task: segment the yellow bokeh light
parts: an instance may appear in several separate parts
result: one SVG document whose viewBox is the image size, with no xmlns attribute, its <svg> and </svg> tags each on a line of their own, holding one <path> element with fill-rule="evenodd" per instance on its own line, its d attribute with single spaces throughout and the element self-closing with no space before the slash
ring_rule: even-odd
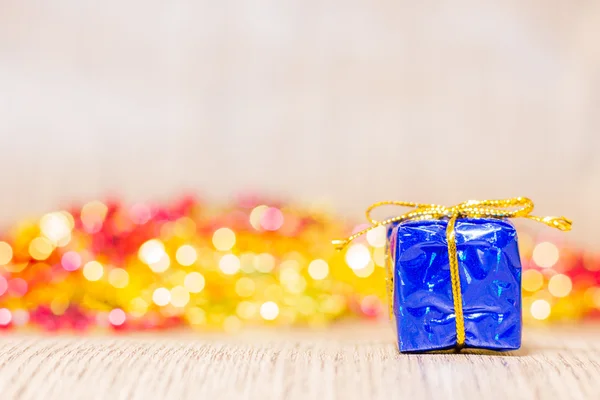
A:
<svg viewBox="0 0 600 400">
<path fill-rule="evenodd" d="M 225 274 L 230 275 L 236 274 L 240 268 L 240 262 L 239 258 L 232 254 L 227 254 L 220 258 L 219 265 L 220 270 Z"/>
<path fill-rule="evenodd" d="M 8 264 L 3 267 L 6 271 L 13 273 L 17 273 L 21 272 L 30 265 L 27 261 L 22 263 L 14 263 Z M 39 265 L 46 265 L 43 263 L 39 263 Z M 38 264 L 33 264 L 36 265 Z"/>
<path fill-rule="evenodd" d="M 190 307 L 185 310 L 185 315 L 187 319 L 191 325 L 202 325 L 206 323 L 206 312 L 202 309 L 198 307 Z"/>
<path fill-rule="evenodd" d="M 259 230 L 261 229 L 261 221 L 264 214 L 268 209 L 269 207 L 265 205 L 260 205 L 256 207 L 255 207 L 250 214 L 249 221 L 250 219 L 250 223 L 254 229 Z"/>
<path fill-rule="evenodd" d="M 170 266 L 170 258 L 165 252 L 160 259 L 156 262 L 155 263 L 151 263 L 148 265 L 150 269 L 154 272 L 159 273 L 165 272 Z"/>
<path fill-rule="evenodd" d="M 254 303 L 247 301 L 241 301 L 236 308 L 236 312 L 237 314 L 240 318 L 248 320 L 254 318 L 257 314 L 258 310 L 258 306 Z"/>
<path fill-rule="evenodd" d="M 374 271 L 375 267 L 373 262 L 370 262 L 365 268 L 357 269 L 353 270 L 354 274 L 358 277 L 362 278 L 366 278 L 370 276 Z"/>
<path fill-rule="evenodd" d="M 305 278 L 299 275 L 298 279 L 291 282 L 288 282 L 284 284 L 288 292 L 298 294 L 302 293 L 306 289 L 307 283 Z"/>
<path fill-rule="evenodd" d="M 284 284 L 297 282 L 296 281 L 300 278 L 300 275 L 298 271 L 293 267 L 285 267 L 287 268 L 282 268 L 279 273 L 279 278 L 280 282 L 284 283 Z"/>
<path fill-rule="evenodd" d="M 244 277 L 239 279 L 236 283 L 235 288 L 236 293 L 241 297 L 249 297 L 253 295 L 255 290 L 255 284 L 253 280 L 247 277 Z"/>
<path fill-rule="evenodd" d="M 179 237 L 184 238 L 191 236 L 195 233 L 196 229 L 196 223 L 191 218 L 187 217 L 183 217 L 178 219 L 175 223 L 174 228 L 174 234 Z"/>
<path fill-rule="evenodd" d="M 170 302 L 173 306 L 178 307 L 184 307 L 188 304 L 190 299 L 190 295 L 187 289 L 182 286 L 175 286 L 170 292 Z"/>
<path fill-rule="evenodd" d="M 63 215 L 65 218 L 68 224 L 70 230 L 73 230 L 75 226 L 75 220 L 73 216 L 70 212 L 64 210 L 58 212 Z"/>
<path fill-rule="evenodd" d="M 386 236 L 386 226 L 379 226 L 367 232 L 366 237 L 367 241 L 372 247 L 379 248 L 383 248 L 386 244 L 387 237 Z"/>
<path fill-rule="evenodd" d="M 166 276 L 165 277 L 166 282 L 173 286 L 179 285 L 183 285 L 185 278 L 187 274 L 186 274 L 185 270 L 181 269 L 176 269 Z"/>
<path fill-rule="evenodd" d="M 55 244 L 59 243 L 70 237 L 71 233 L 71 225 L 66 215 L 60 212 L 56 212 L 47 214 L 40 219 L 40 229 L 42 234 L 52 242 Z"/>
<path fill-rule="evenodd" d="M 129 313 L 134 317 L 140 318 L 146 314 L 149 305 L 148 304 L 145 300 L 139 297 L 137 297 L 132 299 L 129 303 Z"/>
<path fill-rule="evenodd" d="M 59 247 L 63 247 L 67 246 L 70 242 L 72 238 L 72 236 L 70 232 L 69 234 L 65 236 L 58 241 L 56 242 L 56 246 Z"/>
<path fill-rule="evenodd" d="M 222 251 L 226 251 L 230 250 L 234 246 L 236 242 L 236 238 L 235 234 L 231 229 L 227 228 L 220 228 L 214 232 L 212 239 L 212 243 L 216 249 Z"/>
<path fill-rule="evenodd" d="M 543 274 L 536 270 L 530 269 L 523 272 L 522 277 L 522 285 L 523 289 L 530 292 L 534 292 L 540 289 L 543 285 L 544 279 Z"/>
<path fill-rule="evenodd" d="M 167 241 L 171 239 L 175 236 L 175 222 L 167 222 L 163 224 L 164 225 L 160 228 L 160 232 L 159 236 L 164 240 L 168 240 Z"/>
<path fill-rule="evenodd" d="M 12 259 L 13 255 L 13 251 L 11 246 L 7 242 L 1 241 L 0 242 L 0 265 L 5 265 L 9 263 Z"/>
<path fill-rule="evenodd" d="M 344 297 L 340 295 L 331 295 L 326 298 L 322 303 L 321 307 L 324 312 L 334 314 L 338 314 L 342 312 L 346 306 L 346 301 Z"/>
<path fill-rule="evenodd" d="M 359 243 L 360 244 L 355 244 L 349 247 L 346 253 L 345 258 L 346 262 L 351 269 L 356 270 L 360 270 L 366 268 L 369 264 L 371 260 L 370 250 L 364 245 Z"/>
<path fill-rule="evenodd" d="M 316 259 L 311 262 L 308 267 L 308 273 L 312 279 L 316 280 L 320 280 L 324 279 L 328 276 L 329 272 L 329 267 L 328 263 L 324 260 L 320 259 Z"/>
<path fill-rule="evenodd" d="M 63 315 L 69 306 L 70 304 L 69 298 L 65 295 L 57 295 L 50 303 L 50 310 L 51 310 L 53 314 L 58 316 Z"/>
<path fill-rule="evenodd" d="M 533 261 L 541 268 L 551 268 L 556 264 L 559 259 L 559 251 L 557 247 L 553 243 L 547 242 L 541 242 L 535 246 L 532 257 Z"/>
<path fill-rule="evenodd" d="M 268 253 L 261 253 L 254 257 L 254 266 L 257 271 L 264 273 L 268 273 L 272 271 L 275 267 L 276 263 L 275 257 Z"/>
<path fill-rule="evenodd" d="M 197 259 L 197 251 L 193 246 L 189 245 L 184 245 L 179 247 L 176 253 L 176 259 L 179 264 L 183 266 L 189 266 L 195 263 Z"/>
<path fill-rule="evenodd" d="M 159 306 L 164 306 L 168 304 L 171 300 L 171 293 L 168 289 L 161 287 L 162 288 L 158 288 L 153 292 L 152 299 L 155 304 Z"/>
<path fill-rule="evenodd" d="M 283 290 L 281 286 L 282 285 L 274 284 L 269 284 L 261 293 L 264 297 L 273 299 L 277 299 L 281 298 L 283 294 Z"/>
<path fill-rule="evenodd" d="M 90 281 L 97 281 L 101 279 L 104 273 L 104 268 L 100 262 L 94 261 L 90 261 L 84 265 L 83 270 L 83 274 L 86 279 Z"/>
<path fill-rule="evenodd" d="M 243 272 L 247 273 L 251 273 L 255 272 L 255 266 L 254 268 L 255 258 L 255 254 L 251 252 L 247 252 L 240 255 L 240 267 Z"/>
<path fill-rule="evenodd" d="M 266 301 L 268 302 L 263 303 L 260 308 L 260 314 L 262 318 L 268 321 L 271 321 L 276 319 L 279 313 L 279 308 L 277 304 L 271 301 Z"/>
<path fill-rule="evenodd" d="M 288 261 L 283 264 L 287 264 L 287 266 L 281 269 L 279 275 L 279 279 L 282 284 L 286 288 L 288 292 L 297 294 L 301 293 L 305 290 L 306 286 L 306 280 L 300 274 L 295 266 L 296 262 L 292 261 Z"/>
<path fill-rule="evenodd" d="M 138 252 L 138 256 L 140 260 L 144 263 L 148 265 L 158 263 L 164 256 L 166 254 L 164 244 L 160 240 L 156 239 L 151 239 L 144 243 L 140 248 Z"/>
<path fill-rule="evenodd" d="M 40 261 L 48 258 L 51 254 L 55 247 L 53 243 L 48 239 L 44 237 L 36 237 L 30 242 L 29 247 L 29 253 L 33 259 Z"/>
<path fill-rule="evenodd" d="M 383 267 L 385 266 L 386 256 L 386 252 L 385 248 L 375 248 L 372 255 L 373 259 L 373 260 L 377 266 Z"/>
<path fill-rule="evenodd" d="M 115 268 L 110 271 L 108 276 L 108 280 L 110 284 L 116 288 L 124 288 L 128 285 L 129 281 L 129 275 L 127 271 L 123 269 L 119 268 Z"/>
<path fill-rule="evenodd" d="M 310 316 L 310 315 L 314 314 L 315 311 L 317 306 L 316 302 L 312 297 L 308 296 L 303 296 L 300 300 L 297 305 L 297 311 L 306 316 Z"/>
<path fill-rule="evenodd" d="M 108 211 L 108 207 L 100 201 L 93 201 L 88 203 L 82 207 L 80 216 L 81 220 L 85 227 L 89 230 L 93 230 L 98 229 L 103 222 L 105 218 Z"/>
<path fill-rule="evenodd" d="M 558 274 L 551 277 L 548 283 L 548 290 L 553 296 L 558 297 L 565 297 L 571 292 L 572 288 L 572 283 L 571 279 L 567 276 L 563 274 Z"/>
<path fill-rule="evenodd" d="M 531 314 L 535 319 L 539 320 L 543 320 L 547 319 L 550 315 L 551 311 L 551 307 L 547 300 L 539 299 L 534 301 L 531 305 L 530 310 Z"/>
<path fill-rule="evenodd" d="M 279 266 L 280 270 L 285 270 L 283 269 L 291 268 L 296 270 L 299 271 L 301 267 L 300 263 L 296 260 L 292 259 L 288 259 L 280 263 Z"/>
<path fill-rule="evenodd" d="M 203 275 L 198 272 L 191 272 L 186 275 L 184 281 L 184 285 L 187 290 L 192 293 L 199 293 L 204 289 L 205 285 L 205 279 Z"/>
</svg>

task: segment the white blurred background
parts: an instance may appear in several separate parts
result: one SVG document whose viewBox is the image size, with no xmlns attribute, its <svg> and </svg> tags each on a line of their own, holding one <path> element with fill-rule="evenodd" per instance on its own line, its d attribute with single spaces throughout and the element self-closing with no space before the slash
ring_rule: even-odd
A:
<svg viewBox="0 0 600 400">
<path fill-rule="evenodd" d="M 219 201 L 245 189 L 306 202 L 327 202 L 342 214 L 358 218 L 366 204 L 381 199 L 452 203 L 472 198 L 497 198 L 521 195 L 534 198 L 541 214 L 565 214 L 577 222 L 571 238 L 578 242 L 600 246 L 600 45 L 600 3 L 592 1 L 524 0 L 484 5 L 481 1 L 316 0 L 212 1 L 85 1 L 31 2 L 0 0 L 0 223 L 4 226 L 15 220 L 80 201 L 117 194 L 128 201 L 166 200 L 189 190 Z"/>
</svg>

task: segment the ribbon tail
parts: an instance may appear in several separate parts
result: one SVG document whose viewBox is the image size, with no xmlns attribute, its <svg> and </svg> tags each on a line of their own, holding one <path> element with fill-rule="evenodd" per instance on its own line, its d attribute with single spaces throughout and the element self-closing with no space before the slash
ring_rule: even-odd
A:
<svg viewBox="0 0 600 400">
<path fill-rule="evenodd" d="M 551 216 L 543 217 L 528 215 L 527 218 L 535 221 L 540 222 L 546 225 L 560 230 L 561 231 L 570 231 L 572 228 L 572 220 L 569 219 L 563 216 L 559 217 L 555 217 Z"/>
</svg>

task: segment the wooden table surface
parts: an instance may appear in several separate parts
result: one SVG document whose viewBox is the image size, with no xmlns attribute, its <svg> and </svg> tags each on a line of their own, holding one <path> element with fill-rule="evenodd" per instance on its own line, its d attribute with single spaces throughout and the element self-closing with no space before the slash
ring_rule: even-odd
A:
<svg viewBox="0 0 600 400">
<path fill-rule="evenodd" d="M 342 325 L 320 332 L 278 331 L 250 332 L 235 336 L 193 333 L 125 336 L 45 336 L 38 334 L 5 333 L 0 338 L 0 396 L 1 400 L 24 399 L 195 399 L 387 399 L 600 399 L 600 327 L 526 329 L 523 350 L 511 353 L 491 353 L 479 351 L 457 354 L 399 355 L 393 340 L 393 332 L 386 327 L 364 325 Z"/>
</svg>

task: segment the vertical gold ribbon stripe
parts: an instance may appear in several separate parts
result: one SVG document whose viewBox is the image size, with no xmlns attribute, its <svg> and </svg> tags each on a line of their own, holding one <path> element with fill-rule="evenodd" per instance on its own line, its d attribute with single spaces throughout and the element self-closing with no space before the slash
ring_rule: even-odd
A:
<svg viewBox="0 0 600 400">
<path fill-rule="evenodd" d="M 448 222 L 446 233 L 448 252 L 452 289 L 453 299 L 455 314 L 455 322 L 457 339 L 456 340 L 456 348 L 460 349 L 464 346 L 465 340 L 465 329 L 463 309 L 459 267 L 456 240 L 456 235 L 455 226 L 458 215 L 453 215 Z"/>
</svg>

